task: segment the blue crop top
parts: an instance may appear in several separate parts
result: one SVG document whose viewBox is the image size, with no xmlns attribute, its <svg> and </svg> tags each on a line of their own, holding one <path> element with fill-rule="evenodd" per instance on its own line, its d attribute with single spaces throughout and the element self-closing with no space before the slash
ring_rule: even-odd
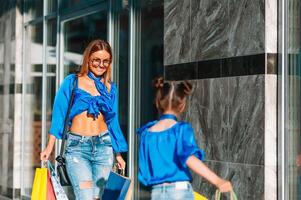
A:
<svg viewBox="0 0 301 200">
<path fill-rule="evenodd" d="M 94 82 L 97 89 L 100 95 L 94 96 L 82 89 L 78 88 L 77 83 L 75 90 L 74 97 L 68 121 L 69 126 L 70 126 L 74 117 L 79 114 L 85 111 L 89 114 L 96 118 L 99 116 L 100 112 L 104 115 L 111 139 L 114 152 L 126 152 L 128 148 L 126 141 L 120 127 L 118 119 L 118 91 L 116 85 L 113 83 L 111 83 L 111 88 L 110 93 L 107 89 L 105 85 L 101 82 L 99 78 L 96 78 L 93 74 L 89 72 L 88 75 Z M 49 133 L 60 139 L 62 138 L 63 127 L 64 121 L 67 111 L 69 100 L 71 96 L 74 82 L 76 75 L 74 74 L 70 74 L 65 78 L 56 94 L 53 107 L 51 125 Z"/>
<path fill-rule="evenodd" d="M 153 121 L 138 129 L 137 133 L 140 139 L 139 150 L 139 167 L 138 178 L 141 183 L 147 186 L 168 182 L 185 181 L 191 181 L 192 177 L 186 163 L 187 160 L 192 154 L 203 161 L 205 154 L 196 144 L 193 129 L 190 124 L 183 122 L 178 122 L 170 128 L 163 131 L 157 132 L 147 130 L 158 121 Z"/>
</svg>

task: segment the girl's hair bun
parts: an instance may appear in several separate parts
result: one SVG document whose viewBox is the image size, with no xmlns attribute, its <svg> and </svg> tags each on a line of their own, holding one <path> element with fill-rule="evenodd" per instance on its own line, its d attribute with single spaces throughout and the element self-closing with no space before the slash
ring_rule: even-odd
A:
<svg viewBox="0 0 301 200">
<path fill-rule="evenodd" d="M 154 79 L 153 83 L 153 87 L 157 89 L 162 88 L 164 84 L 164 78 L 162 77 L 158 77 Z"/>
<path fill-rule="evenodd" d="M 193 87 L 191 83 L 187 81 L 183 81 L 182 83 L 184 87 L 184 92 L 186 95 L 190 95 L 192 93 Z"/>
</svg>

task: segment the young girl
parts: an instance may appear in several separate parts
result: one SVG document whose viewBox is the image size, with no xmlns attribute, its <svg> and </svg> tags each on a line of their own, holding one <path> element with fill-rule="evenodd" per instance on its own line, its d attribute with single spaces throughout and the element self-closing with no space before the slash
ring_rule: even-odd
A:
<svg viewBox="0 0 301 200">
<path fill-rule="evenodd" d="M 72 105 L 68 119 L 70 129 L 66 143 L 66 147 L 65 154 L 67 171 L 77 200 L 84 200 L 101 199 L 105 184 L 113 164 L 113 160 L 114 152 L 116 155 L 116 160 L 119 167 L 124 169 L 126 164 L 120 153 L 128 150 L 127 144 L 120 127 L 118 119 L 118 93 L 116 85 L 111 82 L 112 60 L 112 51 L 110 46 L 106 41 L 100 40 L 93 40 L 86 48 L 83 55 L 83 62 L 79 73 L 69 75 L 65 78 L 56 95 L 53 108 L 51 127 L 49 131 L 50 135 L 48 145 L 41 153 L 41 160 L 47 160 L 53 149 L 56 139 L 62 139 L 63 126 L 67 111 L 68 105 L 72 92 L 74 80 L 76 84 Z"/>
<path fill-rule="evenodd" d="M 231 182 L 222 179 L 209 169 L 202 161 L 204 158 L 204 153 L 196 144 L 193 129 L 189 123 L 178 121 L 177 118 L 184 110 L 186 102 L 186 97 L 191 93 L 192 85 L 187 82 L 164 82 L 163 78 L 157 78 L 154 84 L 156 91 L 155 103 L 158 110 L 161 115 L 159 120 L 148 123 L 137 131 L 140 138 L 139 153 L 139 170 L 138 177 L 140 182 L 146 186 L 152 186 L 151 196 L 152 200 L 190 200 L 194 199 L 192 187 L 190 183 L 192 179 L 189 169 L 206 179 L 213 184 L 222 192 L 228 192 L 232 190 Z"/>
</svg>

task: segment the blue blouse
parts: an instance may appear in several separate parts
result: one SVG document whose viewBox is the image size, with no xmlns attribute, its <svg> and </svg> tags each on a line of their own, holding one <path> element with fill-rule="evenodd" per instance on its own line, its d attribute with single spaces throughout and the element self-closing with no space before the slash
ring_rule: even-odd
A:
<svg viewBox="0 0 301 200">
<path fill-rule="evenodd" d="M 73 118 L 77 115 L 85 111 L 89 114 L 96 118 L 99 116 L 100 112 L 104 115 L 111 139 L 114 152 L 124 152 L 128 151 L 128 147 L 125 139 L 120 127 L 118 119 L 118 91 L 116 85 L 113 83 L 111 83 L 111 89 L 109 93 L 104 84 L 98 79 L 89 72 L 88 75 L 95 83 L 95 85 L 100 95 L 94 96 L 82 89 L 78 88 L 77 83 L 75 91 L 74 97 L 68 121 L 69 126 L 71 126 Z M 49 133 L 55 136 L 56 138 L 61 139 L 63 130 L 64 121 L 67 111 L 69 100 L 71 96 L 74 82 L 76 75 L 74 74 L 69 74 L 64 80 L 56 94 L 53 107 L 51 127 L 50 128 Z"/>
<path fill-rule="evenodd" d="M 178 122 L 170 128 L 163 131 L 157 132 L 147 130 L 158 121 L 153 121 L 138 129 L 137 133 L 140 139 L 139 150 L 139 167 L 138 178 L 141 183 L 147 186 L 168 182 L 185 181 L 191 181 L 192 177 L 186 163 L 187 160 L 192 154 L 203 161 L 205 154 L 196 144 L 193 129 L 190 124 L 183 122 Z"/>
</svg>

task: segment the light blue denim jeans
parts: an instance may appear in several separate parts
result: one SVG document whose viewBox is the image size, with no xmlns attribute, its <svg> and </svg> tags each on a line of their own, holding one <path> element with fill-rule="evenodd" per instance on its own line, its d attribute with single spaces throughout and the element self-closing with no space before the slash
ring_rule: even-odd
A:
<svg viewBox="0 0 301 200">
<path fill-rule="evenodd" d="M 155 185 L 152 187 L 151 198 L 153 200 L 194 200 L 193 191 L 191 184 L 187 181 L 184 181 L 180 182 L 166 183 Z"/>
<path fill-rule="evenodd" d="M 67 172 L 73 188 L 73 190 L 77 200 L 84 200 L 101 199 L 102 194 L 111 169 L 113 164 L 113 152 L 110 135 L 107 130 L 106 132 L 102 133 L 97 136 L 83 136 L 77 135 L 73 133 L 69 133 L 66 143 L 65 157 L 66 159 L 66 166 Z M 86 185 L 87 182 L 90 183 L 90 187 Z M 91 186 L 91 181 L 93 185 Z"/>
</svg>

